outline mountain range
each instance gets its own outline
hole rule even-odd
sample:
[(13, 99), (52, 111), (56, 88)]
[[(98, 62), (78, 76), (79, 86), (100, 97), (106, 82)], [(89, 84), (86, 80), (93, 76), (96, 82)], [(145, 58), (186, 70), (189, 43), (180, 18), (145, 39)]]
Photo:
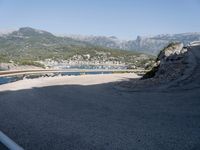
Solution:
[(94, 45), (106, 47), (111, 48), (127, 50), (132, 51), (136, 51), (146, 53), (153, 55), (157, 55), (160, 51), (170, 43), (173, 42), (180, 42), (185, 44), (186, 45), (193, 41), (197, 41), (200, 40), (200, 33), (196, 33), (198, 32), (194, 33), (190, 33), (174, 34), (165, 34), (153, 36), (145, 37), (139, 36), (134, 40), (121, 40), (116, 37), (112, 36), (111, 37), (101, 36), (67, 36), (70, 37), (70, 38), (82, 41), (87, 42)]
[(7, 63), (12, 62), (12, 64), (23, 65), (46, 66), (52, 64), (55, 66), (62, 63), (64, 66), (71, 65), (104, 65), (108, 66), (119, 65), (127, 66), (129, 65), (139, 68), (137, 67), (143, 68), (153, 63), (153, 57), (149, 55), (133, 51), (127, 51), (117, 48), (109, 48), (108, 46), (104, 46), (100, 44), (94, 44), (90, 42), (83, 40), (77, 39), (70, 37), (66, 37), (56, 36), (49, 32), (28, 27), (25, 27), (18, 30), (7, 33), (0, 34), (0, 63)]
[(185, 44), (186, 45), (191, 42), (200, 40), (200, 32), (189, 33), (175, 34), (163, 34), (154, 36), (150, 36), (142, 37), (144, 36), (139, 36), (134, 40), (122, 40), (114, 36), (107, 37), (105, 36), (90, 36), (76, 35), (56, 36), (46, 31), (39, 30), (28, 27), (24, 27), (16, 31), (8, 31), (0, 32), (0, 37), (10, 37), (15, 38), (30, 35), (34, 36), (35, 35), (39, 35), (45, 37), (42, 42), (50, 44), (62, 44), (66, 45), (67, 42), (67, 44), (84, 45), (90, 45), (97, 46), (114, 49), (118, 49), (131, 51), (135, 51), (149, 54), (153, 55), (157, 55), (160, 51), (170, 43), (173, 42), (181, 42)]

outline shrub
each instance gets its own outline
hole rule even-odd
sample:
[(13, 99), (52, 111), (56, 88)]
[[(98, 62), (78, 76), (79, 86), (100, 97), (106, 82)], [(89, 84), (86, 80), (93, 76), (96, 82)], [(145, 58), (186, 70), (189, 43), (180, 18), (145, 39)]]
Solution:
[(46, 67), (42, 64), (41, 63), (30, 60), (21, 60), (17, 62), (19, 63), (17, 64), (22, 65), (34, 66), (44, 68)]

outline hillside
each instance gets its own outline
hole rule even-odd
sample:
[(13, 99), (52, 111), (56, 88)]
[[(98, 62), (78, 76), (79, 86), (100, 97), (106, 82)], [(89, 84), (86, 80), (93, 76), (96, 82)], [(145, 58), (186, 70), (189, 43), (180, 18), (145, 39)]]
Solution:
[(148, 55), (143, 54), (136, 52), (123, 51), (121, 50), (102, 47), (90, 44), (84, 41), (76, 40), (71, 38), (63, 37), (59, 37), (52, 34), (48, 32), (27, 27), (25, 28), (21, 28), (18, 30), (8, 34), (4, 34), (0, 36), (0, 62), (13, 62), (19, 65), (32, 65), (42, 67), (49, 66), (51, 63), (51, 67), (60, 63), (67, 65), (112, 65), (117, 65), (130, 66), (138, 68), (142, 68), (150, 66), (153, 64), (153, 57)]

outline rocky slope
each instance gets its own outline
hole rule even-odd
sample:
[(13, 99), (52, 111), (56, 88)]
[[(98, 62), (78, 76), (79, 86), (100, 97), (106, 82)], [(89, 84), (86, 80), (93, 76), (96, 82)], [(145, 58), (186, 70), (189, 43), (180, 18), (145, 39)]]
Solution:
[(185, 64), (187, 64), (186, 55), (187, 49), (184, 49), (182, 43), (172, 43), (170, 44), (160, 52), (157, 58), (156, 63), (157, 63), (155, 67), (149, 72), (145, 75), (144, 75), (143, 79), (150, 78), (156, 78), (160, 80), (167, 81), (173, 80), (177, 78), (178, 75), (179, 77), (186, 67)]
[(198, 79), (200, 76), (200, 41), (199, 44), (193, 45), (187, 47), (183, 47), (183, 43), (172, 43), (170, 44), (161, 51), (157, 58), (156, 63), (156, 64), (152, 70), (146, 74), (140, 79), (136, 80), (133, 80), (129, 82), (120, 83), (120, 87), (126, 88), (130, 90), (145, 90), (143, 89), (150, 90), (164, 90), (177, 89), (175, 90), (182, 88), (187, 89), (191, 89), (196, 87), (200, 87), (200, 83)]

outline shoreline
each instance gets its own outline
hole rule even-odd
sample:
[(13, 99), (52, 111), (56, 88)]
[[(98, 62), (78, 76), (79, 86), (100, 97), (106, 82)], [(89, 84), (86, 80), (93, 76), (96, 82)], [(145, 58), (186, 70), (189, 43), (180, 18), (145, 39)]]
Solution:
[(45, 87), (59, 85), (81, 85), (85, 86), (89, 85), (102, 84), (116, 82), (122, 81), (126, 81), (130, 79), (140, 78), (141, 77), (134, 73), (123, 73), (121, 74), (105, 74), (89, 75), (71, 76), (64, 76), (46, 77), (42, 77), (34, 79), (25, 79), (10, 83), (8, 83), (0, 85), (0, 92), (7, 91), (13, 91), (26, 89), (30, 89), (36, 87)]

